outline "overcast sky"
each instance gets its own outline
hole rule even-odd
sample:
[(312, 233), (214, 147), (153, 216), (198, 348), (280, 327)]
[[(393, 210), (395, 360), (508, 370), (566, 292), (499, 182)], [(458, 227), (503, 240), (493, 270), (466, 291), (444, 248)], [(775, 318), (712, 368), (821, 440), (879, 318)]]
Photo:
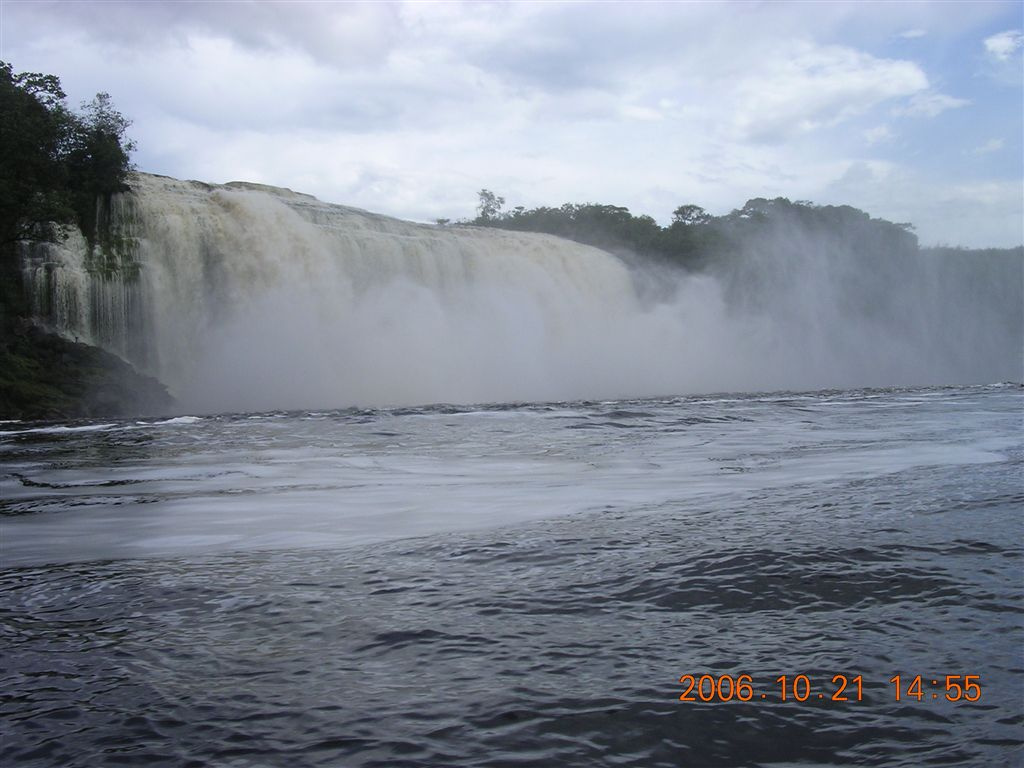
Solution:
[(493, 189), (514, 207), (589, 202), (619, 204), (667, 223), (676, 206), (692, 202), (720, 215), (757, 196), (852, 204), (882, 218), (915, 223), (922, 242), (1005, 247), (1024, 243), (1024, 79), (1022, 2), (619, 3), (59, 2), (0, 0), (0, 57), (16, 70), (57, 74), (74, 104), (105, 90), (133, 124), (139, 170), (213, 182), (244, 180), (288, 187), (328, 200), (418, 221), (473, 216), (479, 188)]

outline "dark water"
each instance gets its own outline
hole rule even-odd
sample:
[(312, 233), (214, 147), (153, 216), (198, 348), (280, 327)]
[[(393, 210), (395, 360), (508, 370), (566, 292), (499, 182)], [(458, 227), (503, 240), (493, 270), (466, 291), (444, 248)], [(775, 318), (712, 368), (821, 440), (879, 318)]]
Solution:
[[(448, 408), (223, 417), (150, 424), (72, 425), (62, 431), (4, 424), (0, 591), (0, 760), (4, 765), (435, 766), (1019, 765), (1024, 761), (1024, 476), (1023, 397), (1016, 387), (980, 387), (463, 409)], [(752, 676), (752, 701), (679, 702), (683, 674)], [(946, 701), (946, 675), (978, 675), (979, 700)], [(862, 701), (832, 701), (834, 675), (862, 676)], [(780, 702), (778, 676), (808, 676), (809, 700)], [(922, 675), (922, 700), (906, 694), (914, 676)], [(899, 674), (905, 691), (897, 703), (891, 677)]]

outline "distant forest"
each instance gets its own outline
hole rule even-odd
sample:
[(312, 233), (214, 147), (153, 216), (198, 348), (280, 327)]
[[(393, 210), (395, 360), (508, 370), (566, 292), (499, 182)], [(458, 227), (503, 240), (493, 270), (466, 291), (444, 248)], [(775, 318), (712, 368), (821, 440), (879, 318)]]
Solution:
[[(801, 239), (844, 243), (850, 251), (888, 258), (913, 255), (921, 252), (952, 255), (956, 253), (1003, 254), (1023, 252), (1021, 248), (972, 250), (944, 247), (920, 249), (911, 224), (889, 222), (850, 206), (817, 205), (806, 201), (791, 201), (785, 198), (755, 198), (730, 213), (715, 217), (696, 204), (681, 205), (674, 211), (671, 223), (663, 228), (649, 215), (634, 216), (626, 207), (591, 203), (525, 209), (522, 205), (506, 211), (504, 198), (485, 188), (480, 191), (476, 218), (456, 223), (551, 234), (607, 250), (624, 257), (639, 256), (696, 271), (761, 250), (765, 244), (791, 242), (793, 235)], [(437, 224), (445, 225), (450, 222), (442, 219)]]

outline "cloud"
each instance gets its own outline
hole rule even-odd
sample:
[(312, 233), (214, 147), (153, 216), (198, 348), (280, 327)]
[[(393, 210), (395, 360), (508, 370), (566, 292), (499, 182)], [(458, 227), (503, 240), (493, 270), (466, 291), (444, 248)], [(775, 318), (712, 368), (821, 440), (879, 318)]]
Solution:
[(933, 91), (917, 94), (910, 98), (906, 105), (894, 109), (893, 113), (901, 116), (933, 118), (945, 111), (963, 107), (970, 104), (969, 100), (957, 98)]
[(1022, 51), (1024, 51), (1024, 34), (1018, 29), (1010, 29), (983, 39), (984, 54), (982, 73), (998, 84), (1019, 89), (1024, 83), (1024, 62), (1022, 62)]
[(1004, 140), (1000, 138), (993, 138), (972, 150), (974, 154), (987, 154), (1001, 150), (1004, 146)]
[(823, 125), (833, 125), (855, 115), (860, 114), (885, 101), (918, 93), (928, 87), (928, 79), (918, 65), (908, 61), (881, 59), (847, 47), (816, 45), (802, 41), (787, 50), (776, 51), (773, 57), (763, 61), (736, 85), (737, 102), (735, 122), (738, 134), (743, 138), (767, 142), (782, 141), (797, 134), (811, 131)]
[(37, 0), (28, 4), (14, 0), (6, 10), (14, 23), (25, 17), (41, 19), (52, 28), (72, 28), (81, 35), (117, 48), (134, 50), (187, 45), (196, 38), (217, 38), (254, 52), (281, 51), (299, 53), (315, 61), (341, 67), (357, 67), (382, 61), (396, 44), (398, 6), (383, 3), (260, 2), (256, 0), (183, 3), (176, 0), (159, 0), (141, 3), (128, 0), (108, 0), (104, 2), (77, 2)]
[(926, 31), (918, 28), (909, 29), (899, 33), (898, 37), (905, 39), (916, 39), (924, 37), (928, 34)]
[(922, 245), (946, 244), (973, 247), (1014, 247), (1024, 242), (1024, 207), (1019, 180), (997, 180), (973, 179), (953, 181), (897, 163), (856, 162), (821, 191), (821, 201), (850, 204), (894, 221), (914, 222)]
[(983, 42), (987, 54), (998, 62), (1006, 62), (1019, 50), (1024, 46), (1024, 34), (1019, 30), (1007, 30), (986, 38)]
[[(103, 89), (132, 120), (141, 169), (215, 181), (248, 180), (289, 187), (330, 200), (417, 220), (471, 216), (478, 188), (487, 187), (527, 207), (588, 200), (621, 204), (666, 222), (675, 206), (692, 201), (720, 214), (755, 196), (816, 199), (855, 162), (872, 162), (897, 148), (910, 147), (906, 162), (942, 168), (939, 177), (952, 173), (948, 156), (913, 150), (942, 135), (943, 126), (906, 121), (888, 126), (891, 116), (933, 116), (970, 103), (977, 130), (959, 137), (957, 156), (966, 166), (970, 148), (988, 139), (984, 98), (965, 84), (962, 99), (937, 92), (935, 83), (957, 82), (928, 52), (954, 41), (976, 46), (983, 33), (1010, 25), (988, 21), (996, 11), (984, 4), (943, 6), (941, 15), (923, 4), (875, 4), (867, 14), (858, 3), (687, 4), (521, 3), (26, 2), (3, 0), (5, 57), (17, 68), (58, 73), (73, 103)], [(929, 34), (908, 54), (892, 55), (895, 36), (925, 29)], [(883, 206), (872, 214), (896, 217)]]
[(888, 125), (882, 124), (868, 129), (863, 132), (864, 139), (869, 145), (885, 141), (891, 140), (894, 135)]

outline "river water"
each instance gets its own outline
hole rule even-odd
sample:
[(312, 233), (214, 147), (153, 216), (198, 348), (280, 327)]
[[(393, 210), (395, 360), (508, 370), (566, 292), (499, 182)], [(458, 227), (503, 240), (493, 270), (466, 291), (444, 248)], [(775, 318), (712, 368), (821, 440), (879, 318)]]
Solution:
[[(1024, 759), (1024, 442), (1022, 389), (1003, 386), (714, 396), (630, 401), (246, 414), (65, 424), (0, 423), (0, 710), (3, 722), (0, 763), (23, 766), (560, 766), (1019, 765)], [(714, 677), (688, 700), (684, 675)], [(723, 700), (743, 674), (749, 701)]]

